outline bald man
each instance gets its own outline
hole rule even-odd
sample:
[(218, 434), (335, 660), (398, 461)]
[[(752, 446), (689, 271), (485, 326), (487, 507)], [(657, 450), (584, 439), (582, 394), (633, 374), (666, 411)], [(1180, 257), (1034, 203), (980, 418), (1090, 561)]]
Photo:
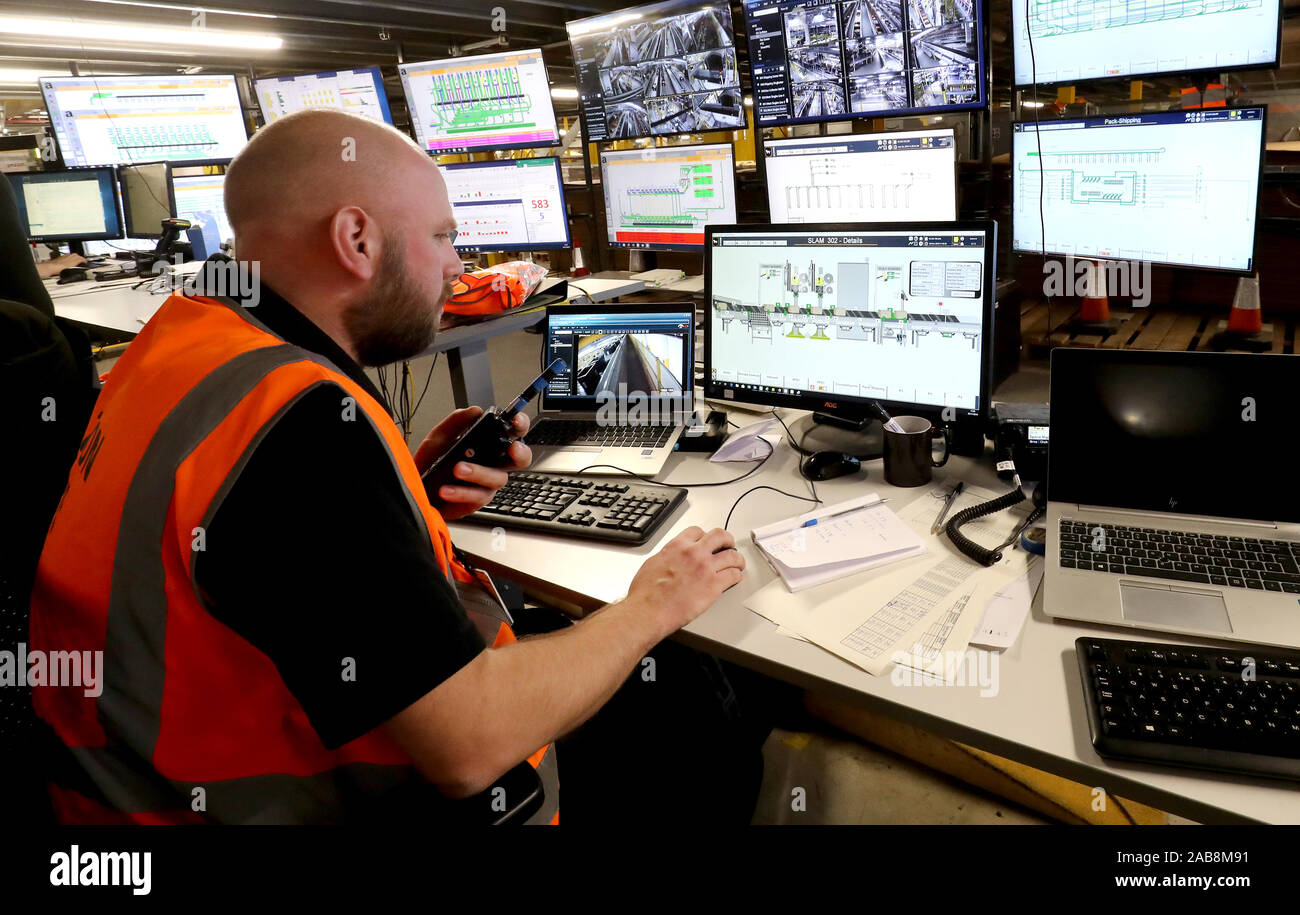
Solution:
[[(476, 796), (596, 713), (651, 648), (701, 613), (742, 577), (744, 562), (726, 531), (687, 529), (644, 563), (623, 598), (560, 632), (516, 642), (483, 623), (491, 586), (453, 557), (444, 521), (483, 506), (507, 480), (506, 470), (458, 464), (459, 485), (443, 487), (431, 507), (417, 478), (480, 410), (460, 410), (431, 432), (412, 457), (363, 369), (414, 357), (430, 344), (461, 264), (453, 245), (455, 222), (440, 171), (413, 142), (387, 125), (334, 111), (314, 110), (287, 116), (260, 130), (227, 170), (225, 196), (240, 266), (259, 265), (261, 284), (244, 299), (174, 296), (113, 370), (43, 556), (32, 638), (72, 647), (106, 629), (104, 694), (90, 712), (38, 706), (80, 763), (80, 777), (56, 790), (56, 807), (65, 820), (85, 821), (112, 809), (138, 822), (192, 818), (230, 822), (438, 819), (441, 799)], [(101, 722), (104, 744), (83, 745), (85, 718)], [(104, 530), (102, 503), (120, 505), (121, 528)], [(529, 465), (527, 445), (517, 441), (509, 450), (514, 469)], [(228, 747), (231, 740), (246, 742), (247, 761)], [(200, 283), (220, 279), (211, 263)], [(177, 467), (160, 481), (156, 467)], [(171, 789), (141, 788), (160, 779)]]

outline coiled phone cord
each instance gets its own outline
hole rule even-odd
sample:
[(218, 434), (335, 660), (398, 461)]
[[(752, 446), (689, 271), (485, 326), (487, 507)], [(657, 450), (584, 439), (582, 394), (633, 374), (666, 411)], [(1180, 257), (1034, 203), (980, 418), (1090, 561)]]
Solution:
[(1034, 497), (1035, 507), (1022, 524), (1018, 525), (1011, 537), (994, 548), (986, 548), (962, 534), (960, 528), (971, 521), (1012, 507), (1022, 502), (1027, 498), (1023, 491), (1020, 478), (1011, 466), (1015, 488), (1007, 493), (990, 501), (962, 510), (947, 521), (944, 529), (951, 542), (960, 552), (984, 566), (993, 566), (1002, 559), (1002, 550), (1016, 541), (1020, 534), (1040, 518), (1045, 512), (1044, 501), (1039, 488), (1035, 489)]

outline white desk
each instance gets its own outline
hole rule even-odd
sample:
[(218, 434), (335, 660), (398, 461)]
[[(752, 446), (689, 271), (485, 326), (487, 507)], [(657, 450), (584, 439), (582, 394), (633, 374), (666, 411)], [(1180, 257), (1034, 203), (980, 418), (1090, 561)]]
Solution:
[[(433, 344), (420, 356), (447, 352), (455, 406), (479, 405), (487, 408), (495, 402), (486, 342), (493, 337), (530, 326), (543, 319), (544, 309), (526, 307), (489, 318), (440, 330)], [(54, 280), (45, 281), (57, 316), (86, 325), (135, 336), (167, 299), (167, 294), (151, 294), (147, 284), (133, 289), (140, 280), (133, 278), (102, 283), (86, 281), (58, 286)], [(643, 290), (644, 282), (617, 278), (584, 277), (574, 281), (573, 295), (588, 294), (593, 302), (601, 302)], [(187, 276), (197, 272), (203, 262), (195, 261), (176, 268), (179, 274)]]
[[(1300, 784), (1102, 760), (1091, 747), (1073, 641), (1083, 635), (1213, 645), (1201, 640), (1057, 622), (1043, 616), (1039, 599), (1017, 643), (1000, 656), (998, 695), (981, 698), (978, 687), (893, 686), (888, 676), (874, 677), (814, 645), (778, 635), (773, 624), (743, 607), (744, 598), (775, 578), (748, 538), (750, 528), (805, 512), (807, 505), (766, 490), (747, 496), (733, 514), (731, 527), (748, 562), (745, 579), (677, 636), (685, 643), (777, 678), (910, 722), (931, 732), (1197, 821), (1300, 823)], [(808, 484), (798, 475), (795, 453), (783, 443), (761, 471), (734, 485), (690, 490), (685, 505), (650, 545), (628, 548), (508, 530), (495, 549), (490, 528), (453, 523), (453, 540), (491, 570), (499, 571), (542, 595), (592, 608), (622, 596), (641, 563), (676, 533), (694, 524), (707, 529), (721, 525), (733, 501), (748, 488), (763, 483), (806, 496)], [(829, 503), (873, 490), (894, 499), (900, 508), (926, 491), (896, 489), (883, 482), (880, 460), (867, 462), (868, 474), (816, 484), (820, 497)], [(674, 455), (659, 478), (670, 484), (725, 480), (742, 474), (749, 464), (711, 464), (698, 455)], [(961, 478), (1000, 492), (1006, 489), (987, 463), (956, 457), (934, 474), (936, 482)]]

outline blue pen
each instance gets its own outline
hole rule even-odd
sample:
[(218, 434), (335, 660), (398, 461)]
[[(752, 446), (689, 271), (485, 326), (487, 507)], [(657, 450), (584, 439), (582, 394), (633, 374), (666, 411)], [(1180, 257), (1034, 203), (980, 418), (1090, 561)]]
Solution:
[(827, 520), (864, 509), (887, 503), (891, 499), (882, 499), (873, 502), (858, 506), (818, 518), (809, 519), (800, 525), (801, 529), (817, 525), (821, 520)]

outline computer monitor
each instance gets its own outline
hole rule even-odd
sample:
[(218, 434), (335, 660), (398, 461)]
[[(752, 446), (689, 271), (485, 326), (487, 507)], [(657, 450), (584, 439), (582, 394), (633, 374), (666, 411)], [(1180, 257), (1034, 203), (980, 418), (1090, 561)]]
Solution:
[(45, 172), (12, 173), (7, 176), (13, 187), (24, 232), (30, 242), (54, 242), (117, 239), (124, 235), (114, 168), (105, 166)]
[(232, 158), (247, 144), (247, 133), (234, 75), (216, 74), (173, 74), (145, 76), (42, 77), (39, 82), (65, 164), (70, 166), (107, 165), (164, 160)]
[(228, 220), (224, 206), (224, 174), (212, 175), (172, 175), (172, 185), (176, 215), (197, 225), (205, 225), (210, 221), (216, 228), (222, 242), (233, 238), (233, 230)]
[(877, 222), (950, 220), (957, 218), (954, 130), (953, 129), (769, 140), (763, 143), (770, 221), (774, 223)]
[(743, 0), (754, 91), (754, 118), (760, 126), (839, 120), (864, 116), (887, 117), (985, 108), (987, 91), (981, 0)]
[(864, 418), (873, 399), (891, 412), (945, 416), (950, 420), (987, 415), (991, 384), (990, 363), (996, 228), (992, 220), (879, 224), (709, 226), (705, 264), (706, 325), (704, 330), (705, 394), (713, 401), (739, 400)]
[(667, 147), (601, 152), (600, 157), (608, 240), (611, 247), (656, 250), (703, 250), (705, 224), (733, 224), (737, 221), (733, 151), (730, 143), (698, 146)]
[(601, 399), (638, 397), (656, 400), (655, 407), (672, 403), (688, 402), (694, 391), (693, 306), (679, 303), (645, 304), (609, 305), (550, 306), (547, 311), (543, 356), (546, 363), (563, 357), (569, 370), (551, 381), (543, 394), (543, 410), (577, 410), (598, 409)]
[(1132, 114), (1012, 124), (1012, 247), (1014, 251), (1138, 261), (1229, 271), (1252, 271), (1266, 110), (1260, 107)]
[(548, 77), (540, 47), (490, 54), (400, 64), (398, 68), (417, 143), (432, 154), (553, 146), (561, 140), (552, 104)]
[(117, 171), (126, 236), (132, 238), (157, 238), (162, 236), (161, 222), (176, 215), (175, 202), (172, 192), (170, 165), (166, 162), (157, 162), (117, 166)]
[(330, 71), (259, 79), (255, 81), (255, 93), (264, 121), (268, 124), (287, 114), (310, 108), (325, 108), (334, 109), (393, 124), (379, 66), (352, 70)]
[[(1102, 78), (1209, 71), (1275, 67), (1279, 61), (1281, 34), (1279, 0), (1239, 0), (1223, 3), (1185, 3), (1180, 0), (1155, 0), (1143, 3), (1112, 3), (1107, 0), (1077, 0), (1071, 3), (1034, 0), (1026, 6), (1025, 2), (1011, 2), (1014, 50), (1013, 79), (1017, 87), (1040, 83), (1071, 83)], [(1032, 23), (1032, 55), (1026, 22)]]
[(564, 249), (571, 246), (558, 157), (537, 157), (522, 159), (440, 165), (458, 227), (457, 250), (466, 253)]
[(670, 0), (566, 23), (574, 60), (586, 140), (593, 141), (668, 135), (705, 131), (745, 129), (747, 122), (742, 99), (730, 4), (724, 0)]

